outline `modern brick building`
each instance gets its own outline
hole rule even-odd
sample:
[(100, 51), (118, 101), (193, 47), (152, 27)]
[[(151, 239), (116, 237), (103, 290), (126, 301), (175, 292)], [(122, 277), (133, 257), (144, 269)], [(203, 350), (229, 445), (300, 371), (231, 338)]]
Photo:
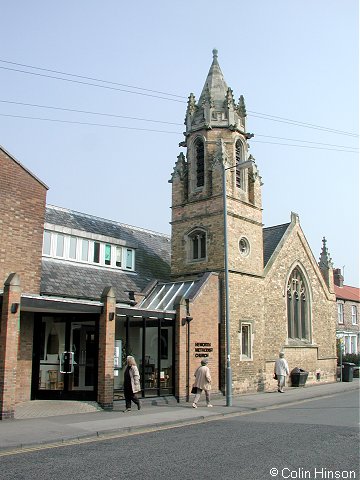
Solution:
[(172, 190), (172, 234), (168, 236), (63, 208), (45, 205), (47, 187), (4, 150), (0, 150), (1, 171), (7, 174), (0, 177), (1, 200), (6, 206), (0, 213), (0, 284), (5, 286), (1, 292), (0, 357), (0, 418), (12, 418), (16, 403), (31, 399), (94, 399), (105, 408), (112, 408), (114, 400), (122, 398), (124, 360), (127, 354), (133, 354), (139, 364), (143, 397), (173, 395), (180, 401), (188, 399), (194, 370), (202, 357), (209, 357), (214, 391), (225, 391), (226, 352), (231, 351), (232, 387), (234, 392), (273, 390), (276, 386), (272, 376), (273, 366), (280, 350), (284, 351), (291, 368), (299, 367), (309, 371), (308, 382), (315, 382), (319, 372), (321, 381), (334, 381), (336, 372), (336, 309), (333, 272), (327, 249), (323, 247), (319, 264), (315, 260), (295, 212), (288, 223), (266, 228), (262, 224), (261, 175), (247, 147), (252, 135), (246, 131), (246, 110), (243, 96), (237, 104), (224, 79), (214, 50), (213, 61), (198, 102), (190, 95), (186, 115), (185, 154), (180, 153), (171, 176)]

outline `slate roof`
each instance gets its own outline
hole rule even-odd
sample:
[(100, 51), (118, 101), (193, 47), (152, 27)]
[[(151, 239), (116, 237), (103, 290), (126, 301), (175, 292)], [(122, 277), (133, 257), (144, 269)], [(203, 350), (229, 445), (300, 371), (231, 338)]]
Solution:
[(166, 235), (74, 211), (48, 205), (46, 209), (45, 222), (78, 230), (88, 233), (93, 233), (106, 236), (125, 241), (127, 246), (136, 248), (135, 259), (135, 272), (131, 272), (84, 264), (79, 264), (67, 261), (43, 257), (42, 266), (41, 295), (52, 295), (76, 298), (83, 298), (99, 300), (104, 288), (111, 285), (114, 289), (118, 302), (128, 302), (128, 295), (125, 291), (131, 290), (137, 292), (142, 291), (148, 284), (154, 280), (168, 281), (170, 274), (170, 237)]
[(264, 267), (266, 266), (271, 257), (282, 238), (291, 223), (287, 223), (285, 224), (269, 227), (263, 229), (263, 239), (264, 261)]
[[(142, 292), (152, 281), (169, 282), (170, 278), (170, 236), (132, 226), (55, 206), (48, 205), (46, 209), (45, 222), (51, 224), (70, 228), (89, 233), (106, 236), (125, 241), (128, 246), (136, 249), (136, 259), (135, 272), (117, 270), (86, 264), (80, 264), (52, 258), (43, 258), (42, 267), (41, 294), (64, 297), (99, 300), (105, 287), (110, 286), (114, 288), (117, 301), (127, 303), (129, 300), (127, 291)], [(291, 223), (263, 228), (264, 262), (265, 267)]]

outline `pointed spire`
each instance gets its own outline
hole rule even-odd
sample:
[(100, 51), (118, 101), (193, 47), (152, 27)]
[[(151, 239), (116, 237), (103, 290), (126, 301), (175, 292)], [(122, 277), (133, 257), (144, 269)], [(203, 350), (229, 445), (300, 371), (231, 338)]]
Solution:
[(323, 244), (319, 261), (319, 266), (321, 270), (326, 269), (333, 269), (333, 263), (328, 251), (327, 244), (326, 246), (327, 241), (325, 237), (323, 237), (322, 242)]
[(244, 97), (242, 94), (239, 99), (238, 110), (239, 116), (243, 118), (247, 116), (247, 114), (245, 104)]
[(193, 131), (197, 131), (203, 128), (210, 129), (215, 127), (237, 129), (244, 133), (246, 128), (245, 123), (246, 111), (243, 97), (240, 97), (240, 102), (238, 107), (235, 103), (232, 90), (227, 85), (220, 67), (218, 60), (218, 50), (214, 48), (212, 52), (213, 56), (212, 62), (197, 104), (193, 95), (190, 96), (186, 115), (186, 135), (188, 135)]

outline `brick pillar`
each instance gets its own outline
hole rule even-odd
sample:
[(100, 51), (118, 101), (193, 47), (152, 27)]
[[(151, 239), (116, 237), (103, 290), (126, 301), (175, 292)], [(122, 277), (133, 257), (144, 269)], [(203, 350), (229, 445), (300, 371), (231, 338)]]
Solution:
[(114, 357), (115, 335), (116, 311), (116, 300), (113, 288), (111, 287), (106, 287), (103, 292), (101, 300), (104, 304), (102, 312), (100, 316), (99, 329), (99, 344), (98, 389), (97, 400), (101, 407), (107, 410), (113, 410), (114, 373)]
[(20, 311), (21, 290), (19, 274), (13, 273), (9, 275), (4, 285), (3, 301), (1, 314), (0, 331), (0, 419), (14, 418), (16, 398), (16, 383), (17, 363), (19, 343)]
[(185, 304), (178, 304), (176, 307), (176, 318), (175, 322), (176, 336), (175, 359), (175, 396), (179, 402), (185, 401), (187, 392), (186, 388), (187, 382), (187, 334), (188, 324), (182, 321), (182, 320), (186, 318), (186, 309)]

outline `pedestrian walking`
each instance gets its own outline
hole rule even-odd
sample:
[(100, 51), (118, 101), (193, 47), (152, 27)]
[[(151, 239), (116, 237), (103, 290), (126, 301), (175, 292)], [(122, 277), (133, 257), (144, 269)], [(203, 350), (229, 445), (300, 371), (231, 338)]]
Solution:
[(138, 368), (135, 360), (133, 356), (127, 356), (126, 363), (126, 367), (124, 373), (124, 392), (126, 404), (125, 412), (131, 411), (131, 402), (134, 402), (137, 406), (138, 410), (140, 410), (141, 406), (140, 400), (138, 399), (136, 394), (141, 390), (140, 383), (140, 376)]
[(204, 389), (205, 393), (207, 407), (212, 407), (210, 400), (211, 380), (211, 376), (210, 371), (208, 365), (208, 359), (204, 357), (201, 361), (201, 365), (197, 368), (194, 374), (195, 378), (195, 381), (193, 385), (193, 389), (197, 388), (192, 406), (193, 408), (197, 408), (197, 404), (200, 398), (202, 392)]
[(278, 382), (278, 392), (283, 393), (284, 393), (284, 388), (287, 374), (288, 376), (289, 374), (289, 369), (287, 361), (284, 357), (284, 352), (280, 352), (279, 354), (279, 358), (276, 360), (274, 368), (274, 376), (275, 374)]

